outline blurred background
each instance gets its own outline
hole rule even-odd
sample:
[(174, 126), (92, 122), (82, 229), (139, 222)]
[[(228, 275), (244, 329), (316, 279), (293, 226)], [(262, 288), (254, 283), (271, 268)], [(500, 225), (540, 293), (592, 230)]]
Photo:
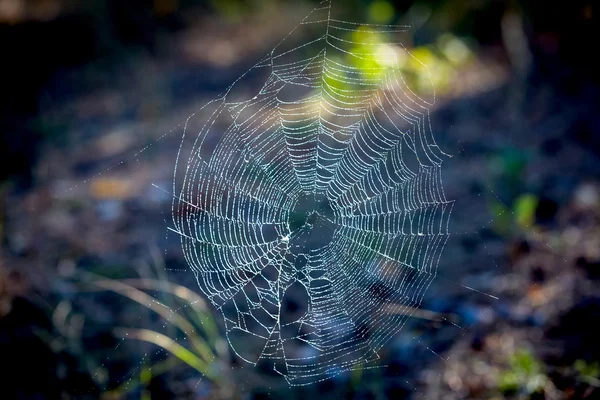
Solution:
[[(452, 235), (439, 264), (443, 277), (433, 283), (422, 305), (401, 333), (381, 351), (381, 368), (345, 373), (315, 385), (292, 388), (270, 370), (246, 366), (228, 350), (220, 316), (206, 303), (184, 261), (177, 236), (168, 232), (172, 197), (154, 186), (170, 188), (184, 120), (259, 60), (315, 6), (317, 1), (167, 0), (0, 0), (0, 371), (0, 399), (181, 399), (351, 398), (356, 399), (418, 398), (433, 399), (565, 399), (600, 398), (600, 152), (599, 63), (596, 55), (600, 10), (591, 0), (574, 0), (557, 4), (540, 1), (459, 0), (419, 1), (364, 0), (333, 1), (354, 22), (412, 24), (411, 42), (403, 44), (429, 68), (437, 91), (432, 121), (436, 142), (453, 157), (444, 163), (446, 197), (456, 201), (451, 223)], [(403, 71), (417, 88), (424, 77), (422, 69), (407, 62)]]

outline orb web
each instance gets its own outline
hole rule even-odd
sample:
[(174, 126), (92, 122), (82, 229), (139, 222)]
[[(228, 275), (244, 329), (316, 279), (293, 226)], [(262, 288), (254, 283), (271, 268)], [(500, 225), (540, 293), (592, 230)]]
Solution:
[[(332, 18), (330, 1), (321, 3), (269, 53), (224, 92), (187, 120), (175, 170), (173, 213), (174, 230), (180, 235), (184, 257), (195, 275), (202, 292), (223, 315), (227, 340), (237, 356), (252, 364), (268, 363), (292, 385), (303, 385), (326, 379), (345, 371), (376, 366), (380, 349), (402, 328), (435, 277), (439, 258), (448, 237), (448, 220), (452, 205), (443, 192), (441, 166), (445, 156), (435, 143), (428, 115), (433, 101), (410, 88), (401, 65), (411, 56), (400, 42), (381, 40), (389, 35), (396, 39), (408, 30), (408, 26), (363, 24)], [(247, 88), (260, 79), (264, 84), (251, 94)]]

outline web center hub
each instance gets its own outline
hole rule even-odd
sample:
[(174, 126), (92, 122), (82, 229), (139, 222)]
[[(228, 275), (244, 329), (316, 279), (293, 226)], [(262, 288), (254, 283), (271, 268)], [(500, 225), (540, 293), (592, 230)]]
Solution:
[(290, 248), (292, 252), (298, 254), (307, 253), (312, 249), (316, 249), (328, 244), (331, 240), (335, 229), (335, 225), (334, 221), (335, 217), (333, 209), (327, 198), (316, 199), (315, 194), (307, 194), (299, 197), (294, 207), (289, 215), (288, 223), (291, 237)]

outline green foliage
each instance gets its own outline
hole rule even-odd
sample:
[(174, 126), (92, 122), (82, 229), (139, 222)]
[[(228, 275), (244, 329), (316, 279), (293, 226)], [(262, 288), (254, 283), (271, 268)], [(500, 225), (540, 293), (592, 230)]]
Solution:
[(577, 360), (574, 365), (575, 370), (582, 376), (585, 377), (597, 378), (600, 377), (600, 365), (598, 361), (591, 363), (589, 363), (584, 360)]
[(498, 380), (498, 389), (505, 394), (514, 394), (519, 393), (529, 395), (542, 392), (549, 381), (543, 370), (543, 366), (540, 361), (536, 359), (534, 355), (529, 350), (520, 350), (511, 356), (508, 361), (508, 369), (500, 373)]
[[(417, 93), (422, 94), (443, 93), (449, 89), (456, 68), (466, 63), (473, 58), (473, 54), (466, 44), (460, 39), (449, 34), (440, 37), (436, 45), (424, 46), (409, 49), (405, 46), (389, 44), (390, 39), (388, 35), (374, 32), (364, 26), (347, 35), (345, 39), (354, 43), (353, 47), (349, 50), (353, 55), (346, 55), (343, 60), (333, 60), (357, 69), (364, 79), (383, 79), (390, 69), (396, 68), (410, 87)], [(353, 80), (346, 76), (339, 76), (325, 75), (325, 81), (333, 90), (349, 91), (362, 89)]]
[(512, 205), (508, 206), (495, 197), (490, 201), (489, 206), (490, 211), (494, 218), (494, 223), (493, 227), (497, 234), (508, 237), (514, 235), (520, 230), (529, 230), (533, 229), (535, 222), (535, 213), (539, 200), (537, 195), (526, 193), (519, 196), (513, 201)]
[(108, 371), (96, 357), (85, 349), (82, 333), (85, 321), (85, 315), (74, 310), (72, 302), (63, 298), (52, 310), (47, 304), (42, 304), (42, 308), (50, 312), (52, 325), (51, 329), (47, 330), (42, 328), (33, 327), (33, 331), (50, 349), (55, 354), (61, 354), (69, 357), (58, 357), (58, 363), (56, 369), (56, 375), (58, 379), (64, 379), (69, 372), (69, 368), (64, 361), (70, 358), (76, 361), (78, 370), (95, 385), (101, 387), (105, 385), (108, 379)]
[(527, 164), (527, 156), (521, 151), (515, 148), (507, 148), (501, 155), (501, 162), (502, 162), (505, 175), (512, 180), (518, 180), (521, 178)]
[(525, 187), (525, 181), (524, 181), (526, 169), (531, 160), (531, 155), (518, 148), (508, 147), (501, 151), (493, 157), (490, 167), (495, 177), (495, 189), (502, 197), (512, 201), (518, 194), (523, 192)]
[[(219, 378), (212, 363), (222, 357), (221, 351), (227, 347), (222, 344), (218, 331), (206, 304), (201, 297), (185, 287), (168, 282), (151, 279), (134, 279), (117, 281), (113, 280), (96, 278), (88, 283), (101, 289), (114, 292), (142, 305), (158, 315), (171, 324), (184, 336), (181, 344), (177, 341), (178, 335), (173, 338), (149, 329), (121, 328), (114, 329), (117, 335), (124, 338), (134, 339), (153, 344), (160, 347), (173, 356), (173, 360), (168, 359), (161, 363), (143, 367), (138, 384), (146, 387), (153, 377), (166, 372), (178, 365), (177, 361), (185, 363), (200, 373), (204, 377), (218, 383)], [(176, 309), (167, 306), (145, 291), (157, 291), (170, 297), (170, 302), (179, 305)], [(128, 381), (126, 384), (111, 391), (110, 396), (121, 395), (136, 387)]]
[(391, 23), (394, 18), (395, 14), (395, 9), (393, 5), (389, 2), (384, 0), (377, 0), (370, 4), (367, 11), (368, 16), (369, 20), (375, 23), (386, 24)]
[(516, 199), (513, 206), (513, 210), (516, 222), (520, 227), (525, 229), (530, 227), (535, 221), (535, 212), (539, 202), (539, 200), (536, 195), (530, 194), (523, 194)]
[(589, 363), (582, 359), (575, 361), (574, 368), (578, 375), (578, 379), (586, 383), (591, 386), (598, 388), (600, 388), (600, 365), (598, 361)]
[(509, 362), (513, 370), (519, 372), (528, 376), (533, 376), (541, 373), (542, 369), (542, 365), (529, 350), (520, 350), (511, 357)]
[(516, 148), (507, 148), (502, 151), (492, 160), (490, 167), (495, 177), (494, 187), (489, 200), (489, 209), (494, 218), (494, 231), (503, 236), (512, 236), (520, 232), (534, 229), (535, 221), (535, 213), (540, 199), (534, 194), (528, 192), (524, 177), (527, 166), (530, 161), (530, 155)]
[[(160, 375), (168, 373), (183, 365), (193, 368), (204, 378), (215, 383), (217, 388), (227, 387), (231, 389), (233, 385), (221, 385), (222, 375), (217, 367), (220, 362), (229, 359), (227, 347), (203, 298), (186, 287), (170, 282), (155, 271), (156, 278), (109, 278), (77, 269), (71, 277), (80, 294), (99, 292), (112, 292), (139, 305), (162, 319), (163, 330), (142, 329), (131, 327), (118, 327), (113, 330), (118, 337), (146, 342), (163, 349), (169, 356), (158, 362), (151, 361), (149, 357), (143, 357), (137, 371), (131, 378), (117, 387), (106, 390), (111, 384), (111, 369), (103, 364), (107, 361), (105, 353), (98, 354), (85, 348), (82, 336), (83, 327), (87, 317), (88, 321), (93, 316), (74, 311), (72, 300), (61, 300), (51, 311), (52, 329), (48, 331), (39, 329), (35, 332), (55, 354), (66, 354), (77, 361), (78, 369), (86, 374), (95, 386), (105, 391), (101, 397), (106, 399), (121, 398), (139, 388), (141, 399), (150, 399), (149, 388), (154, 378)], [(67, 367), (61, 364), (57, 367), (57, 375), (60, 379), (67, 371)]]
[[(154, 261), (153, 266), (145, 265), (135, 269), (123, 268), (137, 272), (137, 278), (130, 274), (116, 274), (112, 277), (102, 276), (95, 273), (78, 270), (73, 271), (72, 278), (80, 293), (111, 292), (131, 302), (133, 307), (137, 304), (150, 314), (154, 314), (161, 319), (161, 328), (116, 327), (114, 331), (117, 337), (145, 342), (162, 349), (168, 355), (164, 360), (154, 361), (147, 356), (143, 357), (137, 371), (129, 380), (103, 393), (102, 399), (122, 398), (139, 387), (141, 398), (149, 398), (148, 389), (155, 377), (168, 373), (181, 366), (188, 366), (200, 373), (204, 379), (212, 381), (219, 390), (227, 386), (220, 384), (223, 377), (216, 365), (228, 360), (228, 348), (221, 336), (207, 304), (201, 296), (187, 288), (169, 281), (164, 272), (164, 264), (159, 252), (151, 251)], [(90, 364), (89, 369), (100, 387), (110, 387), (109, 370), (97, 366), (106, 361), (100, 356), (94, 365)], [(58, 330), (65, 330), (65, 312), (66, 306), (58, 306), (52, 321)], [(80, 344), (80, 353), (85, 354)], [(68, 337), (65, 333), (61, 337)]]

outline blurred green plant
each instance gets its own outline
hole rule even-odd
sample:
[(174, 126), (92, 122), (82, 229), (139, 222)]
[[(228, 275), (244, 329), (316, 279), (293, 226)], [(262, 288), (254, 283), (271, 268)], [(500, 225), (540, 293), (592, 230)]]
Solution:
[[(204, 300), (197, 294), (185, 287), (165, 280), (149, 279), (135, 279), (117, 280), (96, 277), (86, 280), (86, 284), (101, 290), (114, 292), (145, 307), (162, 318), (166, 322), (174, 326), (183, 337), (177, 334), (173, 338), (152, 329), (123, 327), (114, 329), (118, 337), (138, 340), (156, 345), (166, 351), (171, 357), (152, 365), (142, 365), (138, 382), (129, 381), (116, 388), (109, 390), (104, 396), (108, 398), (120, 397), (133, 390), (138, 386), (147, 387), (153, 378), (170, 371), (181, 363), (188, 365), (221, 388), (225, 388), (221, 381), (223, 377), (219, 372), (217, 366), (219, 360), (228, 360), (227, 347), (222, 338)], [(157, 292), (168, 296), (173, 304), (178, 304), (177, 308), (168, 306), (146, 292), (148, 291)], [(227, 390), (231, 390), (230, 384)]]
[[(474, 59), (474, 54), (463, 40), (450, 34), (441, 35), (434, 44), (410, 48), (403, 44), (391, 44), (389, 35), (374, 32), (365, 25), (346, 35), (344, 39), (354, 44), (349, 50), (350, 54), (345, 55), (344, 59), (335, 62), (355, 68), (359, 71), (363, 79), (383, 79), (388, 72), (396, 67), (410, 88), (419, 94), (427, 95), (434, 93), (441, 94), (446, 93), (451, 87), (456, 70)], [(326, 74), (325, 81), (330, 87), (342, 91), (350, 91), (360, 89), (351, 77), (338, 75)]]
[(535, 230), (535, 215), (540, 199), (534, 194), (527, 192), (527, 186), (525, 182), (525, 172), (530, 159), (528, 154), (516, 148), (507, 148), (494, 157), (489, 165), (494, 177), (493, 192), (490, 197), (488, 208), (494, 217), (493, 230), (501, 236), (510, 237), (520, 233)]
[(551, 398), (556, 390), (554, 386), (544, 371), (544, 366), (529, 350), (521, 349), (510, 356), (508, 360), (508, 369), (501, 371), (498, 377), (498, 390), (505, 395), (515, 395), (521, 398), (529, 398), (534, 395), (539, 394), (544, 394)]
[[(158, 249), (149, 249), (153, 260), (151, 264), (143, 263), (134, 268), (125, 268), (128, 272), (123, 273), (123, 267), (120, 274), (107, 267), (108, 276), (89, 271), (72, 270), (69, 275), (80, 294), (99, 292), (110, 292), (127, 299), (142, 306), (142, 310), (160, 317), (157, 330), (157, 320), (150, 315), (142, 323), (142, 327), (116, 327), (113, 331), (116, 337), (122, 340), (130, 339), (156, 346), (166, 353), (167, 357), (159, 361), (147, 356), (148, 350), (143, 350), (144, 355), (141, 359), (136, 373), (131, 375), (130, 379), (114, 387), (114, 379), (108, 376), (110, 370), (102, 366), (106, 360), (96, 360), (96, 364), (89, 366), (90, 374), (96, 380), (98, 387), (105, 388), (101, 398), (110, 399), (124, 397), (138, 391), (142, 399), (150, 399), (150, 386), (155, 378), (171, 372), (182, 366), (190, 367), (199, 373), (203, 378), (211, 382), (219, 393), (219, 398), (229, 398), (235, 388), (231, 383), (223, 384), (227, 374), (220, 369), (230, 360), (227, 343), (221, 336), (215, 321), (204, 299), (198, 294), (184, 286), (171, 282), (166, 275), (162, 258)], [(67, 306), (61, 303), (55, 312), (54, 324), (61, 333), (60, 338), (76, 337), (63, 328)], [(75, 332), (80, 332), (84, 320), (70, 318), (80, 328)], [(80, 354), (85, 354), (83, 347), (79, 344)]]
[(535, 214), (539, 201), (538, 197), (532, 194), (523, 194), (516, 199), (513, 205), (514, 214), (516, 222), (521, 228), (526, 229), (532, 226), (535, 221)]
[(575, 361), (574, 368), (578, 375), (578, 379), (592, 386), (596, 387), (600, 387), (600, 365), (598, 361), (592, 362), (587, 362), (582, 359)]
[(526, 193), (519, 196), (513, 201), (512, 205), (508, 206), (497, 198), (493, 198), (490, 202), (489, 208), (494, 218), (493, 229), (499, 234), (506, 237), (511, 237), (521, 231), (528, 231), (535, 229), (535, 213), (540, 199), (535, 194)]
[(375, 23), (383, 24), (387, 24), (391, 23), (395, 16), (396, 12), (395, 8), (390, 2), (383, 0), (376, 0), (369, 5), (367, 9), (367, 13), (369, 21)]
[(517, 196), (524, 191), (525, 185), (525, 174), (527, 166), (531, 161), (531, 157), (529, 153), (525, 152), (521, 149), (512, 147), (508, 147), (494, 154), (489, 165), (491, 172), (494, 176), (494, 186), (495, 190), (506, 202), (510, 202)]
[[(72, 302), (63, 298), (51, 312), (52, 329), (48, 330), (34, 327), (34, 333), (51, 349), (54, 354), (60, 354), (68, 356), (77, 361), (77, 367), (81, 377), (85, 376), (89, 383), (99, 388), (103, 387), (107, 383), (108, 377), (108, 372), (103, 366), (93, 355), (86, 351), (83, 341), (82, 333), (85, 321), (85, 315), (74, 310)], [(64, 363), (65, 357), (59, 357), (59, 361), (56, 370), (56, 375), (58, 379), (65, 379), (69, 371), (69, 367)], [(40, 304), (42, 309), (48, 309), (45, 304)]]

